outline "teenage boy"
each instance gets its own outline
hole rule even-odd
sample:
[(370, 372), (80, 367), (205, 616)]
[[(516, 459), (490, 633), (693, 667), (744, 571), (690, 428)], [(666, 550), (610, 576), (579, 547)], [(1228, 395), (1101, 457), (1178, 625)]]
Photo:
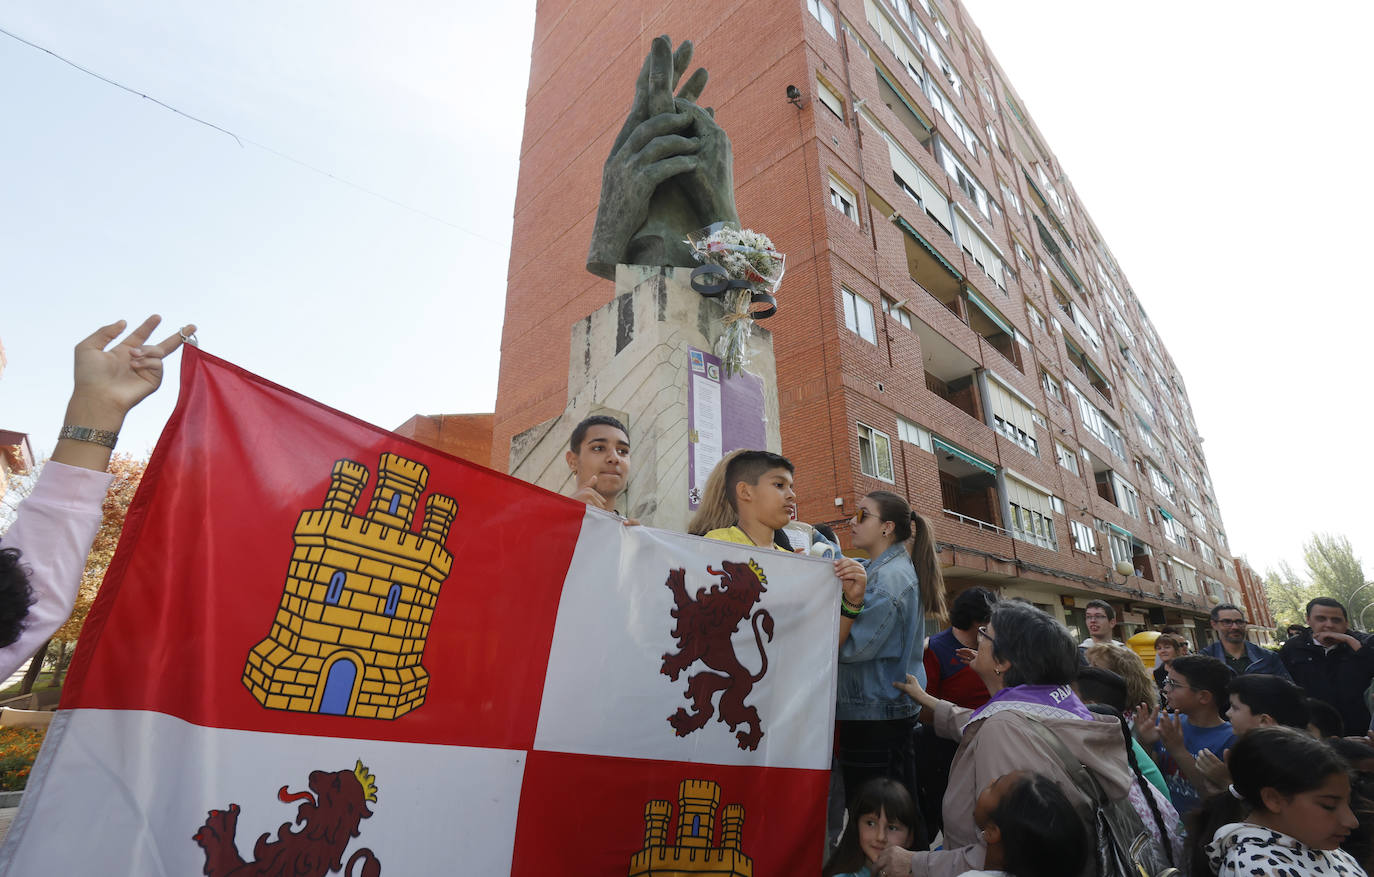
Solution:
[[(1254, 673), (1235, 676), (1227, 687), (1230, 706), (1227, 718), (1237, 739), (1258, 728), (1285, 726), (1307, 731), (1310, 718), (1306, 695), (1302, 689), (1288, 679), (1274, 675)], [(1203, 749), (1197, 756), (1196, 763), (1198, 768), (1216, 788), (1224, 788), (1231, 783), (1231, 776), (1225, 763), (1214, 753)]]
[[(743, 451), (727, 461), (724, 481), (725, 495), (737, 521), (730, 527), (713, 529), (705, 533), (706, 538), (769, 549), (788, 550), (775, 542), (775, 533), (791, 521), (796, 503), (793, 482), (794, 466), (786, 457), (766, 451)], [(841, 581), (843, 593), (839, 643), (847, 639), (854, 620), (862, 610), (867, 578), (864, 568), (853, 558), (839, 557), (834, 562), (835, 572)]]
[(1085, 649), (1095, 644), (1106, 644), (1122, 647), (1123, 643), (1114, 639), (1112, 633), (1115, 622), (1115, 610), (1110, 604), (1101, 600), (1091, 600), (1085, 608), (1085, 619), (1089, 635), (1079, 646), (1080, 650)]
[(1221, 709), (1227, 702), (1227, 687), (1232, 678), (1231, 670), (1218, 659), (1201, 655), (1190, 655), (1174, 659), (1169, 668), (1165, 685), (1167, 705), (1173, 715), (1158, 715), (1152, 710), (1136, 722), (1136, 732), (1143, 745), (1148, 748), (1164, 773), (1174, 805), (1181, 815), (1198, 807), (1204, 794), (1212, 791), (1196, 762), (1197, 754), (1205, 749), (1222, 757), (1236, 739), (1230, 724), (1221, 717)]
[(572, 432), (565, 459), (575, 479), (575, 487), (571, 497), (594, 507), (615, 513), (617, 499), (626, 488), (630, 470), (630, 445), (627, 429), (619, 420), (607, 415), (595, 415), (582, 420)]

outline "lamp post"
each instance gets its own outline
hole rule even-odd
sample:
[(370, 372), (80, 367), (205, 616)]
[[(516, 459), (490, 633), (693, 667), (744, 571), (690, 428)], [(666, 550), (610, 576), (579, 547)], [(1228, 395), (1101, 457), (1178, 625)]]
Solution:
[[(1355, 605), (1355, 597), (1366, 588), (1374, 586), (1374, 582), (1367, 581), (1359, 587), (1352, 593), (1348, 599), (1352, 610)], [(1364, 615), (1374, 603), (1370, 603), (1363, 608), (1360, 612), (1359, 620), (1361, 629), (1364, 629)]]

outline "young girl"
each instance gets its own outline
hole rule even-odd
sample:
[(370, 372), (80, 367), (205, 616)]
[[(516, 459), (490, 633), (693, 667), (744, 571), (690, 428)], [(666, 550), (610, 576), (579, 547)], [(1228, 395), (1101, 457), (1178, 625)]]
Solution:
[(849, 821), (834, 852), (823, 869), (823, 877), (876, 877), (875, 863), (881, 852), (889, 846), (908, 848), (916, 818), (915, 805), (908, 790), (901, 784), (889, 778), (879, 777), (866, 782), (853, 797), (849, 812)]
[(1078, 872), (1087, 851), (1087, 832), (1084, 824), (1066, 796), (1050, 778), (1023, 771), (1016, 771), (998, 778), (981, 792), (975, 804), (974, 817), (987, 845), (983, 871), (965, 871), (962, 877), (1060, 877)]
[(1358, 824), (1350, 806), (1349, 766), (1328, 745), (1287, 726), (1250, 730), (1230, 751), (1229, 766), (1233, 782), (1229, 789), (1209, 799), (1195, 814), (1190, 828), (1193, 876), (1213, 874), (1229, 877), (1262, 873), (1295, 876), (1367, 875), (1354, 858), (1338, 847)]

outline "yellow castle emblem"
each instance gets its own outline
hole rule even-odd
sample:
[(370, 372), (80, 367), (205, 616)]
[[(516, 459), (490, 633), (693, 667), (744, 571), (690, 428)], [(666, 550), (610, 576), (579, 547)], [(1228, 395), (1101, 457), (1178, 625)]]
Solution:
[(741, 840), (745, 811), (741, 804), (727, 804), (721, 813), (721, 827), (718, 846), (710, 845), (721, 795), (718, 784), (708, 780), (684, 780), (679, 784), (677, 825), (672, 844), (668, 843), (668, 827), (672, 817), (672, 804), (666, 800), (651, 800), (645, 806), (644, 846), (631, 860), (627, 877), (690, 877), (694, 875), (711, 875), (715, 877), (753, 877), (753, 861), (741, 851)]
[(419, 533), (412, 530), (414, 516), (429, 475), (426, 466), (391, 453), (382, 453), (368, 511), (363, 516), (354, 513), (369, 475), (365, 466), (350, 460), (336, 461), (323, 507), (302, 511), (294, 531), (294, 548), (282, 598), (268, 635), (249, 652), (242, 679), (255, 698), (267, 708), (392, 720), (424, 704), (429, 676), (421, 661), (440, 587), (451, 571), (452, 557), (443, 546), (459, 507), (453, 498), (435, 493), (428, 496)]

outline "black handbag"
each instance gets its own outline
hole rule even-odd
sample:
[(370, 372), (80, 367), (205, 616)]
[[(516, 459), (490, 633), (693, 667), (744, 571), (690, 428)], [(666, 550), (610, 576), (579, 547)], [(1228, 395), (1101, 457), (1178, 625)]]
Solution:
[(1050, 747), (1077, 788), (1087, 797), (1091, 811), (1090, 826), (1094, 832), (1095, 873), (1100, 877), (1181, 877), (1183, 872), (1169, 864), (1168, 857), (1147, 829), (1127, 798), (1109, 800), (1097, 779), (1044, 724), (1033, 716), (1025, 715), (1034, 733)]

